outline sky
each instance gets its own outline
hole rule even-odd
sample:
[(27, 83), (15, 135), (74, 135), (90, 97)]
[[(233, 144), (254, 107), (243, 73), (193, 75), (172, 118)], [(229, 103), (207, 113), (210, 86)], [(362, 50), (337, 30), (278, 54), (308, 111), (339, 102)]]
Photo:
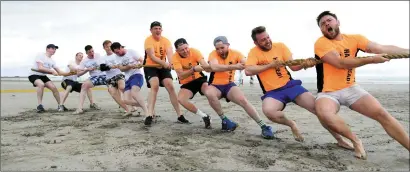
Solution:
[[(293, 54), (293, 59), (304, 59), (314, 56), (314, 43), (322, 35), (316, 23), (316, 18), (322, 11), (329, 10), (337, 15), (341, 23), (340, 29), (342, 33), (351, 34), (362, 34), (372, 41), (382, 44), (394, 45), (405, 48), (409, 48), (409, 1), (390, 2), (350, 1), (346, 2), (336, 1), (332, 2), (318, 1), (299, 2), (295, 1), (286, 2), (270, 1), (251, 2), (241, 1), (211, 2), (197, 1), (160, 2), (124, 1), (120, 2), (110, 1), (81, 2), (77, 1), (65, 2), (39, 1), (41, 2), (1, 1), (1, 76), (27, 76), (37, 54), (45, 52), (46, 45), (50, 43), (57, 44), (59, 48), (53, 57), (59, 67), (63, 67), (72, 60), (77, 52), (84, 52), (85, 45), (92, 45), (97, 53), (105, 54), (101, 43), (107, 39), (122, 44), (143, 54), (144, 39), (150, 35), (149, 26), (152, 21), (160, 21), (163, 26), (163, 36), (167, 37), (172, 43), (179, 38), (185, 38), (191, 47), (199, 49), (206, 59), (214, 48), (212, 44), (214, 37), (222, 35), (226, 36), (231, 44), (230, 48), (238, 50), (246, 56), (254, 44), (250, 35), (253, 28), (259, 26), (265, 26), (273, 42), (282, 42), (286, 44)], [(361, 67), (356, 70), (356, 76), (378, 76), (382, 77), (409, 76), (409, 59), (401, 59), (382, 64), (374, 64)], [(315, 68), (291, 73), (294, 78), (316, 77)], [(359, 56), (368, 55), (359, 52)]]

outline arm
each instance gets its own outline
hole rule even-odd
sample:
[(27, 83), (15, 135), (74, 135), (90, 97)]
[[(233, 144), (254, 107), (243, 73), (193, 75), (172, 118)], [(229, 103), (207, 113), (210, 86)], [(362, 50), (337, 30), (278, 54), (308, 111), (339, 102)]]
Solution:
[(148, 57), (150, 58), (155, 62), (163, 66), (164, 66), (167, 64), (159, 58), (155, 56), (154, 50), (153, 48), (149, 48), (147, 49), (146, 49)]
[(65, 72), (56, 67), (54, 67), (54, 70), (59, 74), (57, 75), (64, 76), (68, 76), (73, 75), (69, 72)]
[(264, 71), (272, 68), (274, 63), (265, 64), (261, 65), (258, 65), (258, 59), (256, 55), (252, 51), (248, 53), (248, 59), (246, 60), (245, 75), (247, 76), (251, 76), (256, 75)]
[(194, 67), (189, 70), (185, 71), (184, 71), (181, 69), (175, 69), (175, 70), (177, 74), (180, 79), (184, 79), (192, 75), (195, 71), (194, 72), (195, 68)]
[(203, 58), (199, 60), (199, 62), (203, 69), (207, 72), (212, 72), (211, 66), (210, 66)]
[(170, 44), (168, 48), (166, 48), (166, 52), (169, 63), (173, 62), (172, 61), (173, 51), (172, 45), (171, 47)]
[(368, 53), (381, 54), (409, 54), (409, 49), (406, 49), (402, 48), (392, 45), (382, 45), (375, 42), (372, 42), (370, 41), (367, 46), (365, 51)]
[(45, 68), (41, 62), (37, 62), (38, 70), (39, 72), (44, 73), (50, 74), (54, 73), (54, 70)]
[(373, 58), (350, 58), (340, 59), (340, 55), (339, 54), (336, 50), (332, 50), (326, 54), (321, 58), (322, 61), (336, 67), (336, 68), (343, 69), (347, 69), (356, 68), (364, 65), (373, 63)]
[(234, 65), (222, 65), (217, 63), (219, 62), (215, 59), (212, 59), (209, 64), (211, 66), (211, 70), (214, 72), (222, 72), (226, 71), (235, 70)]

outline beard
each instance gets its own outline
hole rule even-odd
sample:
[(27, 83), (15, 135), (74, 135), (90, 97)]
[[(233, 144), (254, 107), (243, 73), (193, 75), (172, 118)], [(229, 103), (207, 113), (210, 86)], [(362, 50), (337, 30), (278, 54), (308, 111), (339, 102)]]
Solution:
[(328, 33), (323, 33), (324, 36), (329, 39), (333, 39), (337, 37), (340, 33), (340, 31), (339, 27), (335, 27), (337, 28), (332, 29), (334, 28), (330, 28), (329, 27), (328, 32), (332, 32), (330, 34)]
[(222, 59), (226, 59), (228, 56), (228, 52), (224, 52), (223, 54), (219, 54), (219, 55)]
[(257, 45), (261, 50), (266, 51), (270, 51), (272, 48), (272, 42), (270, 42), (271, 47), (270, 45), (270, 47), (266, 45), (264, 46), (260, 44), (257, 44)]

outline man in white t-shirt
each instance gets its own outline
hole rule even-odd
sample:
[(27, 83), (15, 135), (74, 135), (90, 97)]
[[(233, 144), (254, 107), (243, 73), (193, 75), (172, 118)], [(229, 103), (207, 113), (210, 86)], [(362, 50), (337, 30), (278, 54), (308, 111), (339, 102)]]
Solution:
[(51, 90), (58, 104), (58, 110), (63, 111), (64, 109), (61, 103), (59, 93), (56, 87), (50, 79), (45, 74), (51, 74), (55, 76), (62, 75), (67, 75), (68, 73), (61, 71), (56, 65), (55, 61), (51, 58), (55, 53), (58, 48), (59, 47), (53, 44), (46, 45), (46, 53), (38, 54), (33, 65), (32, 69), (37, 71), (31, 71), (28, 80), (32, 83), (34, 87), (37, 87), (37, 97), (38, 101), (37, 112), (46, 112), (42, 104), (42, 100), (44, 91), (44, 87), (45, 87)]
[[(78, 108), (74, 113), (75, 114), (79, 114), (83, 113), (83, 106), (85, 99), (85, 95), (89, 89), (90, 89), (96, 86), (102, 85), (106, 85), (106, 73), (98, 69), (104, 62), (104, 61), (100, 56), (99, 54), (94, 53), (93, 47), (90, 45), (86, 45), (85, 49), (87, 56), (79, 65), (78, 76), (81, 76), (88, 72), (90, 76), (82, 85), (80, 93), (80, 100)], [(95, 104), (90, 104), (90, 108), (94, 108), (92, 106), (96, 104), (94, 103)]]
[[(68, 76), (64, 76), (62, 80), (61, 85), (65, 90), (62, 97), (62, 105), (64, 109), (64, 111), (67, 111), (67, 109), (64, 105), (65, 102), (69, 94), (70, 93), (74, 91), (80, 93), (81, 91), (82, 83), (78, 82), (78, 78), (77, 74), (76, 74)], [(67, 66), (69, 72), (70, 71), (77, 71), (79, 70), (79, 66), (83, 58), (83, 53), (79, 52), (75, 54), (75, 60), (70, 62)], [(95, 104), (94, 103), (92, 95), (92, 91), (90, 88), (87, 92), (87, 96), (89, 99), (91, 106), (91, 108), (98, 109), (100, 108)]]
[[(117, 60), (120, 64), (119, 69), (125, 73), (125, 80), (126, 78), (124, 93), (125, 99), (125, 103), (129, 105), (141, 107), (145, 113), (146, 117), (149, 116), (148, 109), (143, 97), (139, 92), (141, 90), (144, 80), (141, 69), (136, 68), (136, 64), (142, 64), (143, 60), (142, 56), (134, 50), (130, 49), (126, 49), (118, 42), (114, 42), (110, 47), (113, 52), (117, 55)], [(150, 125), (151, 121), (147, 118), (145, 118), (145, 125)]]
[(108, 89), (108, 91), (112, 97), (117, 103), (121, 107), (126, 111), (125, 116), (127, 116), (132, 115), (131, 108), (126, 105), (121, 97), (121, 92), (124, 92), (125, 85), (124, 74), (122, 74), (121, 70), (117, 68), (110, 68), (113, 66), (117, 66), (118, 64), (116, 56), (113, 52), (110, 47), (112, 43), (110, 40), (107, 40), (103, 42), (103, 47), (107, 54), (103, 58), (104, 62), (101, 69), (103, 71), (105, 71), (106, 75), (106, 82)]

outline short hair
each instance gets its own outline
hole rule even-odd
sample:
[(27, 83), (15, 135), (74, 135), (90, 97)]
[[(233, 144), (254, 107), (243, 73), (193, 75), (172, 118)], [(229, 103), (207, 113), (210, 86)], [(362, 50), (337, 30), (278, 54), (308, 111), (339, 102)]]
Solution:
[(78, 52), (74, 55), (77, 56), (81, 53), (83, 52)]
[(85, 45), (85, 50), (87, 53), (87, 51), (92, 49), (93, 47), (91, 45), (87, 45), (86, 47)]
[(180, 45), (184, 44), (188, 44), (186, 40), (184, 38), (181, 38), (177, 39), (174, 43), (175, 48), (177, 49)]
[(103, 47), (110, 43), (113, 43), (109, 40), (105, 40), (102, 45), (103, 45)]
[(156, 26), (160, 26), (162, 29), (162, 24), (160, 22), (156, 21), (155, 21), (151, 23), (150, 28), (151, 29)]
[(319, 14), (316, 20), (317, 21), (317, 25), (320, 26), (319, 21), (320, 23), (321, 18), (322, 18), (327, 15), (329, 15), (333, 17), (337, 20), (337, 18), (336, 14), (332, 13), (329, 11), (323, 11), (323, 12)]
[(256, 42), (256, 35), (262, 33), (266, 31), (266, 28), (263, 26), (259, 26), (257, 27), (253, 29), (252, 28), (252, 32), (251, 36), (254, 42), (255, 40)]

